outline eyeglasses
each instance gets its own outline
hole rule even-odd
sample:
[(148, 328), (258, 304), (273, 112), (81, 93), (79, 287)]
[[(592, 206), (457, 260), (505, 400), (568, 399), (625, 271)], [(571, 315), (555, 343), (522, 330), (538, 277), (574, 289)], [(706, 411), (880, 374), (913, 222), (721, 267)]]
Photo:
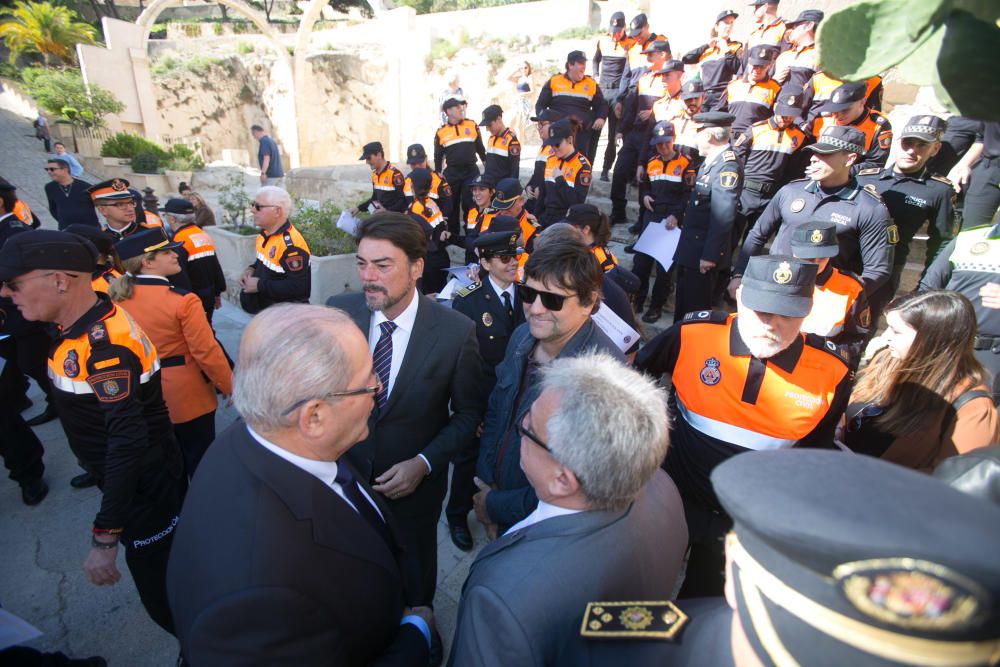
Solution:
[(6, 281), (0, 282), (0, 286), (6, 287), (11, 292), (18, 292), (22, 283), (40, 278), (48, 277), (54, 275), (59, 272), (48, 272), (40, 275), (24, 278), (17, 280)]
[(281, 208), (277, 205), (273, 205), (261, 204), (257, 202), (252, 202), (249, 207), (256, 211), (260, 211), (266, 208)]
[(542, 441), (539, 437), (522, 424), (524, 422), (519, 422), (516, 426), (516, 431), (520, 437), (528, 439), (551, 454), (552, 452), (548, 445)]
[(107, 207), (111, 207), (120, 209), (124, 210), (135, 207), (135, 202), (131, 200), (123, 201), (125, 200), (113, 203), (109, 202), (98, 204), (98, 206)]
[(43, 169), (47, 172), (52, 172), (61, 170), (66, 169), (63, 167), (46, 167)]
[(540, 296), (542, 304), (545, 308), (551, 311), (557, 311), (561, 310), (566, 299), (573, 295), (563, 295), (535, 289), (523, 284), (516, 284), (516, 290), (518, 295), (523, 303), (528, 304), (532, 304)]
[(332, 398), (371, 394), (375, 395), (381, 390), (382, 384), (378, 375), (373, 372), (372, 374), (375, 384), (372, 386), (354, 389), (350, 389), (334, 392), (330, 392), (319, 397), (312, 397), (303, 399), (295, 403), (283, 412), (281, 416), (286, 416), (302, 406), (312, 400), (319, 400), (326, 401)]
[(517, 261), (517, 260), (521, 253), (517, 253), (516, 255), (508, 255), (490, 254), (486, 256), (486, 259), (496, 259), (505, 265), (509, 264), (513, 261)]

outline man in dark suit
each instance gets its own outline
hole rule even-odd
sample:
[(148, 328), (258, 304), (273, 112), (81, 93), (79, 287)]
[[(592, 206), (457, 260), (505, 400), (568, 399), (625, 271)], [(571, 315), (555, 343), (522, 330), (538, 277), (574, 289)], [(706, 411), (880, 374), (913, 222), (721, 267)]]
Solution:
[(166, 587), (183, 655), (192, 665), (428, 665), (433, 618), (429, 608), (406, 610), (397, 534), (391, 512), (342, 455), (367, 434), (367, 419), (380, 386), (364, 339), (345, 313), (319, 306), (283, 304), (269, 308), (249, 322), (241, 341), (233, 400), (243, 419), (226, 430), (209, 449), (199, 467), (182, 512), (169, 561)]
[(362, 223), (358, 231), (358, 270), (363, 292), (337, 295), (326, 303), (348, 313), (368, 339), (376, 373), (380, 376), (382, 386), (367, 437), (351, 450), (348, 457), (371, 487), (385, 498), (400, 523), (403, 544), (412, 559), (405, 577), (409, 604), (428, 605), (433, 602), (437, 572), (437, 524), (446, 492), (448, 462), (474, 446), (475, 432), (483, 416), (482, 371), (474, 324), (467, 318), (417, 293), (416, 282), (423, 270), (427, 242), (421, 230), (404, 214), (380, 211)]
[(537, 509), (480, 552), (464, 586), (450, 659), (451, 665), (586, 665), (587, 646), (579, 634), (585, 606), (589, 600), (632, 600), (642, 594), (666, 601), (672, 594), (687, 545), (687, 531), (680, 495), (670, 479), (658, 467), (668, 447), (666, 393), (650, 380), (606, 354), (592, 353), (556, 360), (541, 370), (541, 393), (515, 427), (520, 437), (521, 464), (538, 498)]

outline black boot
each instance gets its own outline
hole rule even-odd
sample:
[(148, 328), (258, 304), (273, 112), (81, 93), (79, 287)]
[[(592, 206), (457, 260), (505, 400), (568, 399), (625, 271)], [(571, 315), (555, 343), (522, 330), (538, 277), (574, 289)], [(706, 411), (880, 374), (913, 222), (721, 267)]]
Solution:
[(24, 504), (28, 506), (34, 506), (40, 503), (46, 496), (49, 490), (48, 486), (41, 477), (21, 483), (21, 493)]
[(88, 488), (96, 485), (96, 480), (88, 471), (74, 477), (70, 481), (71, 488), (80, 489)]

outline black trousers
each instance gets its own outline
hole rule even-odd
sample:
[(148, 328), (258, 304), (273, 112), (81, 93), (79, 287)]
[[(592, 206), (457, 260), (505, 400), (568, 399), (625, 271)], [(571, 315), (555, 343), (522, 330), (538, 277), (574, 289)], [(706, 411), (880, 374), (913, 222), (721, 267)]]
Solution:
[(611, 191), (612, 211), (611, 216), (612, 222), (624, 220), (626, 215), (628, 184), (634, 180), (642, 149), (643, 137), (635, 132), (629, 132), (624, 138), (622, 147), (618, 154), (611, 182)]
[(725, 574), (725, 537), (732, 526), (732, 520), (724, 513), (712, 511), (685, 497), (684, 502), (685, 514), (689, 532), (689, 555), (683, 583), (678, 595), (678, 599), (684, 599), (721, 596), (724, 592)]
[(174, 433), (180, 447), (184, 460), (185, 470), (189, 479), (193, 477), (196, 469), (202, 457), (215, 438), (215, 410), (189, 421), (173, 425)]
[(590, 163), (593, 164), (594, 153), (596, 153), (596, 149), (597, 139), (594, 138), (594, 134), (599, 135), (599, 132), (589, 128), (579, 130), (573, 145), (578, 151), (585, 155)]
[(642, 311), (649, 288), (650, 276), (655, 267), (656, 274), (649, 302), (649, 309), (654, 310), (658, 308), (662, 309), (668, 300), (673, 283), (673, 278), (676, 272), (673, 264), (669, 270), (665, 271), (658, 261), (645, 253), (635, 252), (632, 271), (639, 279), (639, 288), (636, 298), (636, 304), (637, 310)]
[(982, 158), (973, 165), (966, 193), (961, 229), (965, 230), (991, 224), (1000, 203), (1000, 158)]
[[(19, 410), (23, 394), (23, 377), (16, 364), (5, 363), (0, 378), (0, 452), (11, 479), (19, 483), (29, 482), (41, 478), (44, 472), (44, 465), (42, 459), (44, 451), (40, 441), (21, 416)], [(6, 361), (7, 355), (14, 356), (15, 352), (13, 339), (9, 338), (0, 342), (0, 354)]]
[(703, 274), (697, 269), (677, 266), (677, 290), (674, 314), (674, 322), (680, 321), (687, 313), (711, 309), (713, 296), (716, 284), (718, 280), (719, 271), (714, 268)]
[(475, 473), (479, 451), (477, 442), (476, 446), (459, 454), (453, 462), (453, 467), (448, 501), (445, 512), (449, 523), (455, 523), (466, 526), (468, 513), (473, 509), (473, 497), (478, 490), (473, 480)]
[(473, 166), (470, 168), (457, 170), (445, 169), (444, 176), (452, 192), (452, 209), (447, 217), (448, 223), (448, 230), (451, 235), (451, 243), (458, 243), (463, 231), (468, 211), (475, 207), (469, 183), (479, 175), (478, 167)]
[(39, 330), (31, 333), (14, 335), (8, 340), (13, 340), (13, 351), (10, 357), (6, 357), (11, 372), (16, 374), (21, 378), (18, 384), (21, 392), (13, 398), (19, 402), (23, 400), (28, 388), (27, 380), (22, 376), (27, 376), (35, 380), (46, 396), (46, 402), (51, 404), (51, 386), (47, 371), (47, 359), (50, 346), (52, 341), (44, 331)]
[[(596, 158), (597, 149), (602, 133), (607, 132), (608, 140), (603, 156), (603, 164), (601, 168), (601, 172), (606, 172), (611, 170), (616, 159), (617, 149), (615, 137), (619, 120), (611, 108), (607, 121), (602, 129), (598, 131), (591, 131), (590, 147), (587, 155)], [(592, 157), (591, 161), (595, 169), (597, 165)], [(609, 106), (613, 107), (615, 103), (611, 102)]]
[(402, 546), (406, 553), (402, 563), (404, 581), (408, 583), (407, 588), (408, 606), (432, 606), (436, 588), (437, 570), (437, 522), (440, 516), (440, 510), (431, 513), (414, 516), (399, 516), (398, 525)]
[(450, 258), (445, 248), (442, 248), (434, 251), (428, 252), (425, 262), (424, 269), (420, 282), (420, 290), (422, 294), (434, 294), (440, 292), (446, 284), (448, 275), (445, 270), (451, 266)]
[(152, 551), (140, 553), (125, 545), (125, 561), (134, 581), (143, 606), (153, 621), (170, 634), (175, 634), (174, 624), (168, 602), (166, 588), (166, 572), (172, 534), (163, 545)]

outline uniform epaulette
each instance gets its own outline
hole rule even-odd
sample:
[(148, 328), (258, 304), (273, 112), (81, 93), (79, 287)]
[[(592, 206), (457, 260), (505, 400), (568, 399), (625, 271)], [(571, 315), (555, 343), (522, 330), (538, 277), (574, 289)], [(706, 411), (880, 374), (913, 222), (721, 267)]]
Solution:
[(880, 125), (884, 124), (888, 121), (887, 117), (880, 113), (872, 109), (871, 112), (875, 117), (874, 119), (876, 124)]
[(861, 189), (868, 194), (881, 203), (883, 200), (881, 196), (878, 192), (874, 185), (870, 184), (865, 184)]
[(824, 351), (837, 359), (846, 365), (849, 365), (849, 356), (846, 350), (841, 348), (831, 341), (822, 336), (816, 334), (808, 333), (805, 336), (805, 344), (815, 349)]
[(725, 150), (722, 156), (722, 161), (736, 161), (737, 157), (734, 151), (730, 150)]
[(954, 183), (947, 178), (943, 176), (936, 174), (931, 174), (930, 177), (933, 180), (941, 182), (948, 185), (949, 187), (954, 188)]
[(173, 292), (182, 296), (192, 293), (188, 290), (177, 286), (172, 285), (169, 287), (169, 291)]
[(680, 323), (702, 323), (725, 324), (729, 317), (728, 313), (721, 311), (716, 311), (705, 310), (686, 313)]
[(594, 639), (636, 638), (655, 638), (667, 640), (673, 639), (688, 621), (688, 616), (670, 601), (624, 601), (622, 602), (591, 602), (587, 604), (580, 631), (582, 637)]
[(876, 175), (882, 173), (882, 168), (876, 167), (872, 167), (874, 168), (869, 168), (861, 170), (858, 173), (859, 176)]
[(482, 286), (482, 282), (475, 282), (477, 283), (472, 283), (465, 287), (455, 292), (455, 297), (465, 297), (477, 290)]
[(853, 272), (849, 271), (845, 269), (837, 268), (836, 270), (841, 274), (852, 279), (856, 281), (861, 285), (864, 286), (864, 281), (860, 276)]

